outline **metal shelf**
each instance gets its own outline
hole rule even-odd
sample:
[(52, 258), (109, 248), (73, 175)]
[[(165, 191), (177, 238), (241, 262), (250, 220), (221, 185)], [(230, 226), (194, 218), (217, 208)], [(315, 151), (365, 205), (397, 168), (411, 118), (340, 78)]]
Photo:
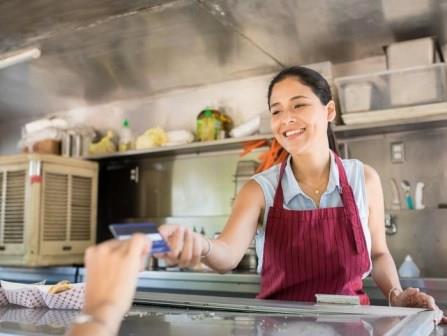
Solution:
[(359, 137), (382, 134), (391, 133), (405, 132), (425, 129), (429, 129), (447, 127), (447, 114), (440, 114), (427, 117), (414, 118), (408, 119), (402, 119), (389, 121), (370, 123), (351, 125), (342, 125), (333, 127), (337, 139), (347, 139), (355, 137)]
[[(96, 155), (84, 157), (89, 160), (103, 160), (121, 158), (130, 158), (153, 157), (172, 156), (186, 154), (196, 154), (219, 151), (241, 149), (244, 143), (251, 141), (272, 139), (273, 134), (260, 134), (252, 136), (239, 138), (230, 138), (212, 141), (202, 142), (194, 142), (189, 144), (172, 146), (165, 146), (147, 149)], [(390, 121), (350, 125), (342, 125), (334, 126), (333, 129), (337, 139), (344, 140), (351, 138), (368, 136), (381, 134), (413, 131), (417, 130), (447, 127), (447, 114), (440, 114), (427, 117), (395, 120)]]
[(134, 150), (123, 152), (118, 152), (107, 154), (95, 155), (84, 157), (84, 159), (93, 160), (102, 160), (118, 158), (127, 158), (132, 157), (136, 158), (143, 157), (153, 157), (172, 156), (186, 154), (197, 154), (201, 153), (228, 150), (241, 149), (245, 142), (268, 139), (272, 139), (272, 134), (253, 135), (253, 136), (237, 138), (230, 138), (212, 141), (200, 142), (195, 142), (183, 145), (165, 146), (140, 150)]

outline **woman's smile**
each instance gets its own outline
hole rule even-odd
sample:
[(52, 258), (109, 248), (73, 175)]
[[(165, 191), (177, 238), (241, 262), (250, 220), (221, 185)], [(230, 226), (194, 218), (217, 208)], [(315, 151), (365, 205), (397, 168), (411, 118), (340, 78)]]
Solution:
[(282, 133), (283, 137), (287, 138), (286, 139), (286, 140), (291, 141), (295, 140), (301, 137), (304, 132), (305, 132), (306, 128), (297, 128), (293, 129), (289, 129), (283, 132)]

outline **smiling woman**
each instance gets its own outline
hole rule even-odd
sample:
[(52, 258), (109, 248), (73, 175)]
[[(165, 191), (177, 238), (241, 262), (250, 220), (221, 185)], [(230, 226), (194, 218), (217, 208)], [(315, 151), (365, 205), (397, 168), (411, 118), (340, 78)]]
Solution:
[[(275, 137), (286, 150), (290, 152), (287, 146), (291, 144), (298, 138), (310, 137), (315, 139), (324, 138), (321, 133), (326, 129), (326, 133), (328, 134), (326, 147), (329, 146), (332, 151), (336, 151), (334, 138), (330, 128), (328, 128), (328, 122), (333, 121), (336, 115), (335, 106), (328, 83), (321, 75), (315, 76), (316, 72), (310, 69), (302, 67), (295, 67), (284, 70), (274, 77), (270, 84), (268, 91), (268, 102), (272, 116), (272, 127)], [(284, 118), (290, 118), (290, 123), (284, 123)]]
[[(276, 141), (288, 155), (285, 160), (252, 177), (243, 187), (235, 200), (232, 213), (223, 231), (216, 240), (210, 241), (186, 228), (175, 225), (161, 226), (160, 232), (171, 246), (171, 252), (158, 256), (183, 266), (191, 266), (202, 260), (213, 269), (222, 273), (231, 270), (238, 264), (255, 235), (258, 260), (258, 270), (261, 274), (261, 288), (257, 297), (263, 299), (306, 301), (315, 302), (315, 294), (336, 294), (358, 296), (362, 304), (369, 304), (369, 299), (363, 289), (362, 281), (369, 273), (392, 305), (422, 307), (439, 310), (431, 296), (411, 288), (402, 291), (394, 262), (385, 243), (383, 195), (379, 176), (374, 169), (357, 160), (343, 160), (336, 154), (334, 141), (329, 136), (328, 125), (336, 117), (336, 110), (327, 81), (318, 72), (302, 67), (292, 67), (283, 70), (273, 78), (268, 90), (268, 102), (271, 113), (271, 127)], [(258, 219), (263, 216), (262, 226), (257, 228)]]

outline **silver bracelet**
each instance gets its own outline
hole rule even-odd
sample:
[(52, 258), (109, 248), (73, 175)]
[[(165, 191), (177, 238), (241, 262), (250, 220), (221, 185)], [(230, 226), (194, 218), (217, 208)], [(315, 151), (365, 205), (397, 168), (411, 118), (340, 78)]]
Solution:
[(208, 244), (208, 248), (207, 252), (203, 255), (202, 254), (201, 259), (205, 259), (205, 258), (209, 257), (212, 251), (212, 244), (210, 239), (205, 236), (203, 236), (207, 242)]
[[(392, 306), (391, 301), (391, 295), (393, 292), (397, 290), (397, 291), (401, 291), (402, 293), (402, 290), (395, 286), (396, 287), (393, 287), (389, 290), (388, 295), (388, 302), (390, 307)], [(398, 295), (397, 293), (396, 298)]]
[(116, 335), (116, 333), (109, 328), (107, 324), (103, 321), (98, 319), (91, 315), (90, 314), (80, 313), (72, 320), (72, 324), (76, 324), (80, 325), (90, 323), (94, 323), (101, 326), (111, 335)]

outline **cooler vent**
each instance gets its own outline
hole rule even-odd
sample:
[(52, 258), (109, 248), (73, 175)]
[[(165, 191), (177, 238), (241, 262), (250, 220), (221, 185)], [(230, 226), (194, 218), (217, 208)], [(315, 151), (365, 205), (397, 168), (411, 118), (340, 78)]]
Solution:
[(91, 195), (92, 191), (92, 178), (88, 177), (72, 176), (71, 205), (71, 220), (70, 239), (71, 241), (86, 240), (90, 240), (91, 224), (92, 199)]
[(45, 187), (43, 210), (44, 210), (43, 227), (43, 241), (64, 241), (67, 237), (67, 228), (68, 220), (67, 216), (68, 200), (68, 175), (64, 174), (50, 173), (46, 173), (44, 177)]
[(0, 175), (0, 206), (0, 218), (4, 222), (0, 224), (0, 229), (3, 228), (3, 244), (18, 244), (23, 243), (24, 235), (25, 196), (26, 170), (22, 170), (20, 171), (11, 171), (1, 174)]

